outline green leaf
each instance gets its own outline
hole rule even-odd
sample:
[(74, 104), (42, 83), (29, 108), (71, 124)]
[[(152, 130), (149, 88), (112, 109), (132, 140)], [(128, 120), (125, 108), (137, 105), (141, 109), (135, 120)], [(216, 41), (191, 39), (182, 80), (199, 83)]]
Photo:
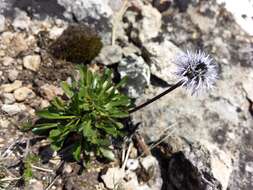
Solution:
[(34, 133), (50, 129), (57, 127), (59, 124), (60, 123), (45, 123), (41, 124), (38, 124), (34, 126), (36, 127), (32, 129), (32, 133), (33, 131)]
[(62, 132), (58, 129), (54, 129), (50, 131), (49, 138), (54, 139), (54, 138), (58, 138), (61, 134)]
[(61, 115), (57, 113), (52, 113), (47, 110), (40, 110), (42, 111), (38, 111), (37, 114), (39, 116), (42, 118), (49, 119), (70, 119), (78, 117), (76, 116), (71, 116)]
[(81, 125), (83, 125), (83, 136), (86, 137), (89, 142), (93, 144), (97, 144), (98, 143), (97, 140), (98, 139), (97, 135), (97, 131), (94, 129), (93, 128), (91, 124), (91, 120), (87, 121), (89, 122), (85, 122)]
[(127, 83), (127, 76), (126, 76), (121, 79), (121, 81), (114, 87), (117, 88), (124, 87)]
[(73, 156), (75, 160), (80, 161), (81, 155), (81, 145), (78, 141), (78, 144), (77, 142), (73, 148)]
[(115, 160), (115, 156), (113, 152), (111, 150), (103, 148), (99, 148), (101, 154), (106, 158), (112, 161)]
[(65, 140), (61, 140), (61, 139), (57, 141), (50, 139), (51, 141), (51, 145), (50, 146), (54, 151), (58, 151), (62, 148), (64, 141)]
[(110, 113), (110, 116), (114, 118), (125, 118), (129, 116), (129, 113), (127, 112), (114, 112)]
[(96, 124), (96, 127), (103, 130), (104, 131), (108, 134), (114, 136), (112, 137), (117, 137), (118, 133), (118, 131), (112, 124), (110, 127), (110, 124), (103, 124), (99, 123), (101, 124)]
[(89, 70), (87, 70), (86, 77), (86, 85), (90, 87), (91, 87), (92, 83), (93, 75), (91, 71)]
[(64, 111), (65, 109), (64, 107), (64, 103), (60, 98), (56, 97), (51, 101), (51, 104), (57, 108), (59, 110)]
[(64, 82), (61, 83), (61, 86), (64, 92), (67, 96), (69, 98), (71, 98), (74, 94), (74, 93), (71, 89), (71, 88), (68, 83), (64, 81)]

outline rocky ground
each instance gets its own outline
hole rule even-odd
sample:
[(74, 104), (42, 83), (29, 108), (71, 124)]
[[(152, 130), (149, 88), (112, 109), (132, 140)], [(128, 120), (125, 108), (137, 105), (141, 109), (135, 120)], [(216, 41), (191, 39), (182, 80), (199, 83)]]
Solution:
[[(78, 0), (32, 1), (0, 0), (0, 134), (0, 177), (6, 178), (5, 189), (62, 189), (115, 189), (111, 175), (124, 176), (124, 180), (118, 189), (143, 189), (190, 190), (204, 189), (253, 190), (253, 50), (253, 38), (246, 34), (235, 22), (232, 15), (225, 8), (214, 1), (194, 0), (190, 3), (186, 0), (148, 0), (128, 1)], [(219, 65), (219, 79), (215, 89), (203, 95), (193, 96), (182, 87), (142, 110), (132, 115), (132, 122), (139, 123), (138, 131), (144, 138), (147, 144), (151, 144), (166, 136), (166, 140), (155, 148), (142, 159), (137, 159), (136, 147), (131, 149), (130, 158), (126, 163), (127, 173), (122, 172), (117, 163), (102, 163), (95, 160), (90, 168), (84, 170), (78, 164), (71, 162), (62, 162), (60, 158), (49, 149), (47, 140), (21, 131), (21, 125), (29, 118), (35, 118), (35, 111), (47, 106), (54, 96), (61, 96), (63, 93), (60, 87), (61, 81), (70, 79), (74, 72), (75, 63), (56, 59), (49, 53), (49, 45), (60, 36), (70, 23), (84, 23), (95, 29), (102, 38), (104, 46), (99, 55), (93, 60), (92, 67), (109, 67), (114, 69), (119, 76), (127, 75), (129, 79), (126, 92), (139, 103), (157, 94), (176, 82), (173, 60), (178, 53), (188, 50), (195, 51), (201, 49), (210, 54)], [(33, 177), (24, 185), (20, 179), (28, 154), (39, 155), (39, 161), (31, 158)]]

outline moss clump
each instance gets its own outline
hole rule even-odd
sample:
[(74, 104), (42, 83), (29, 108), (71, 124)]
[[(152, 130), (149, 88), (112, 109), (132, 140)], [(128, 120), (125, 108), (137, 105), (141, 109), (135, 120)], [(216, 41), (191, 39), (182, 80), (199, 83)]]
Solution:
[(96, 32), (87, 26), (74, 24), (75, 25), (70, 25), (63, 33), (55, 42), (53, 42), (49, 48), (51, 54), (58, 59), (63, 59), (71, 62), (78, 63), (84, 63), (86, 64), (91, 62), (99, 53), (103, 45), (101, 41), (101, 39), (96, 33)]

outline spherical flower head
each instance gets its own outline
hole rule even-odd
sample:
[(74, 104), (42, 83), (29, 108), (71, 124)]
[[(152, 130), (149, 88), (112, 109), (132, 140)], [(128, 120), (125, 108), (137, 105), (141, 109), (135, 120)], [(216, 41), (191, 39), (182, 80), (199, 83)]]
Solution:
[(183, 83), (183, 86), (190, 90), (192, 94), (197, 94), (201, 91), (206, 91), (212, 88), (213, 88), (214, 85), (218, 77), (218, 66), (209, 55), (208, 55), (203, 52), (199, 51), (195, 53), (194, 53), (187, 51), (187, 53), (184, 53), (176, 57), (175, 64), (176, 62), (177, 68), (176, 73), (175, 73), (180, 79)]

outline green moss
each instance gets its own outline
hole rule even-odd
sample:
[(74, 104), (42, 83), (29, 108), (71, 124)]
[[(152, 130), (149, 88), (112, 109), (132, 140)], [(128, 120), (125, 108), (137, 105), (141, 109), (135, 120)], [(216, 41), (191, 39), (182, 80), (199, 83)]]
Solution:
[(24, 161), (24, 165), (23, 178), (26, 184), (30, 181), (29, 180), (33, 177), (32, 167), (32, 163), (33, 164), (39, 161), (39, 157), (36, 155), (32, 154), (28, 154)]
[(74, 24), (76, 25), (70, 25), (56, 41), (52, 43), (50, 47), (49, 48), (51, 54), (55, 57), (59, 59), (63, 59), (71, 62), (78, 63), (90, 63), (99, 53), (103, 45), (101, 41), (101, 38), (97, 35), (95, 31), (88, 27), (84, 25), (80, 25)]

